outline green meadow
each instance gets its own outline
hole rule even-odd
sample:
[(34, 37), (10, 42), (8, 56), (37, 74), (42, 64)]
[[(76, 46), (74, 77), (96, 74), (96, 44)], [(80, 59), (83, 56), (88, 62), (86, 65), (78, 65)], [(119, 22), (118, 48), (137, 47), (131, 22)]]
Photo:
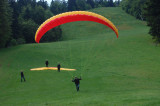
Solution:
[[(0, 49), (0, 106), (73, 106), (144, 106), (159, 106), (160, 102), (160, 47), (155, 45), (151, 37), (148, 33), (149, 29), (144, 21), (140, 21), (129, 15), (119, 8), (97, 8), (90, 11), (104, 16), (114, 23), (114, 24), (119, 30), (119, 38), (117, 38), (115, 33), (110, 29), (103, 25), (93, 22), (78, 22), (68, 23), (60, 26), (63, 30), (63, 37), (61, 41), (49, 43), (38, 43), (21, 45), (8, 48)], [(49, 66), (54, 67), (59, 63), (65, 68), (77, 69), (73, 72), (67, 71), (58, 72), (54, 70), (34, 71), (30, 71), (31, 68), (45, 67), (45, 60), (49, 59)], [(71, 80), (73, 76), (82, 76), (79, 93), (76, 90), (75, 85)], [(21, 83), (20, 73), (23, 69), (26, 81)]]

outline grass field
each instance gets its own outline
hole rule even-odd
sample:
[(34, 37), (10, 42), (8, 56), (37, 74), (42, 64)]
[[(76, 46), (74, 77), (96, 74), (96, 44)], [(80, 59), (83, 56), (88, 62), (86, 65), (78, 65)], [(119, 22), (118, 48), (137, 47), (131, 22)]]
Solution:
[[(137, 20), (133, 17), (127, 14), (119, 8), (97, 8), (90, 11), (103, 15), (114, 23), (119, 28), (119, 37), (117, 40), (115, 33), (111, 30), (100, 24), (92, 22), (77, 22), (65, 24), (61, 26), (63, 30), (63, 41), (49, 43), (31, 44), (21, 45), (9, 48), (1, 49), (0, 52), (0, 106), (8, 105), (9, 106), (43, 106), (47, 105), (52, 106), (90, 106), (94, 105), (103, 106), (150, 106), (160, 106), (160, 56), (159, 57), (160, 47), (155, 45), (148, 33), (149, 29), (144, 22)], [(40, 71), (28, 71), (32, 68), (43, 67), (46, 59), (49, 59), (49, 66), (57, 66), (58, 63), (61, 63), (62, 67), (69, 68), (74, 68), (78, 70), (75, 72), (61, 71), (60, 73), (52, 70)], [(76, 92), (75, 85), (71, 81), (72, 76), (82, 76), (82, 80), (80, 86), (80, 92)], [(25, 84), (20, 82), (20, 71), (23, 70), (26, 80)]]

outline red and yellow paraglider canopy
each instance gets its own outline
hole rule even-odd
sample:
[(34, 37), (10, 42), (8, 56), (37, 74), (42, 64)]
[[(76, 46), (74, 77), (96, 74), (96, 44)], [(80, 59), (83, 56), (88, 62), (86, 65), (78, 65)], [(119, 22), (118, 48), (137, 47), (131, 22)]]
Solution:
[(75, 11), (71, 12), (66, 12), (52, 17), (47, 20), (42, 24), (41, 24), (36, 33), (35, 38), (35, 40), (38, 44), (41, 38), (46, 32), (55, 27), (66, 23), (78, 21), (91, 21), (103, 24), (109, 27), (110, 28), (116, 33), (118, 39), (118, 30), (111, 21), (110, 21), (106, 18), (98, 14), (92, 12), (82, 11)]

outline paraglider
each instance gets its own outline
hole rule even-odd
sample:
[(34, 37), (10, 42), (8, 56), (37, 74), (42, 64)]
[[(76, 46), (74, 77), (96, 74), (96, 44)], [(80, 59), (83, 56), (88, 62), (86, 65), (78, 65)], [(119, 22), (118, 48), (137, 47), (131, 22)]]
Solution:
[(38, 44), (41, 38), (46, 32), (55, 27), (66, 23), (78, 21), (91, 21), (99, 23), (104, 25), (110, 28), (116, 33), (118, 39), (118, 31), (116, 27), (115, 27), (113, 23), (106, 18), (98, 14), (92, 12), (82, 11), (75, 11), (71, 12), (67, 12), (54, 16), (50, 18), (40, 25), (40, 26), (37, 31), (35, 35), (35, 40)]
[[(49, 70), (58, 70), (57, 67), (42, 67), (38, 68), (33, 68), (29, 70), (31, 71), (36, 71)], [(76, 69), (63, 68), (60, 68), (60, 70), (69, 71), (76, 71)]]

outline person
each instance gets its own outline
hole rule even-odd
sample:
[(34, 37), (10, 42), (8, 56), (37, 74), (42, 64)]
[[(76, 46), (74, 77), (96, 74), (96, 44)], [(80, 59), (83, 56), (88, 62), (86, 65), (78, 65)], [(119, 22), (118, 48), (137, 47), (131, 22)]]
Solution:
[(71, 81), (74, 82), (75, 82), (76, 87), (78, 93), (79, 89), (80, 80), (82, 80), (81, 77), (79, 78), (75, 76), (75, 78)]
[(59, 63), (57, 66), (58, 72), (60, 72), (61, 65)]
[(45, 63), (46, 65), (47, 68), (49, 63), (47, 59)]
[(25, 83), (25, 78), (22, 70), (21, 73), (21, 83), (23, 78), (24, 81)]

